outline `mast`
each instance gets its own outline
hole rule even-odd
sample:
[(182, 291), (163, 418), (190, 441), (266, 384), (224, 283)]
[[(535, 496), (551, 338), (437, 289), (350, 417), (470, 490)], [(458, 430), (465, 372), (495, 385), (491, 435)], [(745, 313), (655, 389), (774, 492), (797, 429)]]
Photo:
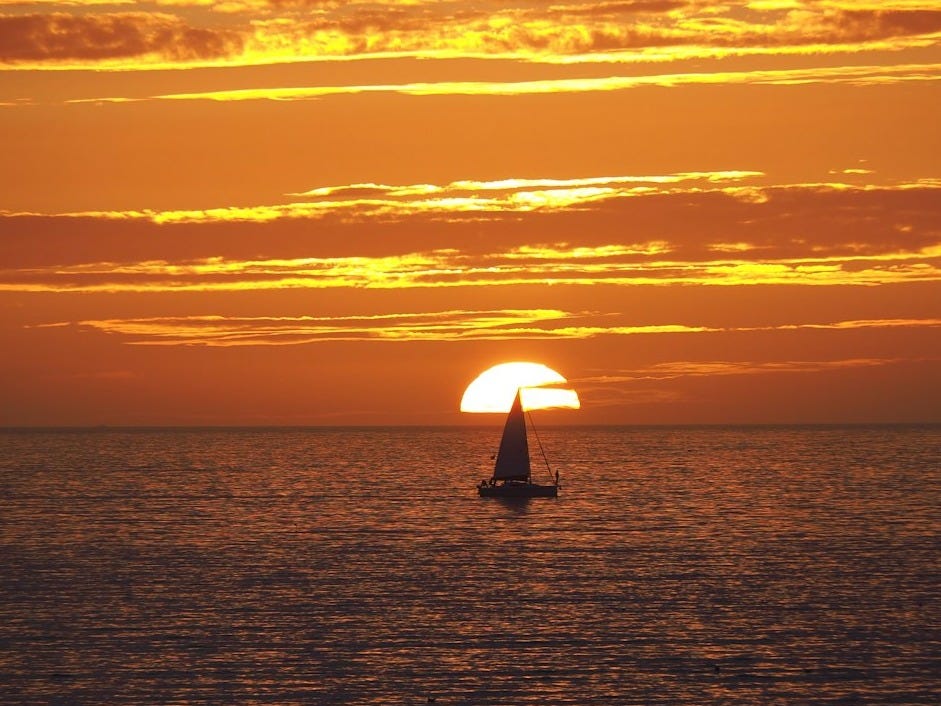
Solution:
[[(531, 413), (527, 413), (529, 418), (529, 424), (535, 437), (547, 471), (551, 479), (552, 475), (552, 470), (549, 463), (548, 458), (542, 445), (538, 432), (534, 423), (533, 422)], [(559, 475), (557, 470), (555, 476), (555, 484), (559, 485)]]
[(521, 393), (518, 388), (514, 401), (506, 420), (493, 474), (494, 480), (529, 480), (531, 473), (530, 461), (525, 420), (521, 399)]

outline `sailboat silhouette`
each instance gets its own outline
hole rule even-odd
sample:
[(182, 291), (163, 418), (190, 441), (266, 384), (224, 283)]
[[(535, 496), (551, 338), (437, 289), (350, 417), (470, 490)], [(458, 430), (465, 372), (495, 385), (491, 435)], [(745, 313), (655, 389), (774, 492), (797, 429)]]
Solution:
[(559, 486), (557, 473), (553, 484), (544, 485), (533, 482), (525, 415), (522, 407), (521, 392), (518, 388), (515, 399), (506, 419), (492, 477), (477, 484), (478, 492), (481, 497), (516, 498), (549, 497), (557, 497)]

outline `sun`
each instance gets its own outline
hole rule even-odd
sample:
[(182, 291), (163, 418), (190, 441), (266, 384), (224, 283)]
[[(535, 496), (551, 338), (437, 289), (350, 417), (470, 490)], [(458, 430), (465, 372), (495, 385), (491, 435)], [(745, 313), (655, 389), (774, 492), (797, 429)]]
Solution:
[(579, 409), (581, 404), (575, 390), (556, 387), (561, 383), (567, 382), (563, 376), (545, 365), (531, 362), (509, 362), (494, 366), (482, 373), (467, 387), (462, 398), (460, 408), (461, 412), (484, 413), (505, 413), (509, 411), (518, 389), (522, 388), (522, 401), (524, 409), (565, 408)]

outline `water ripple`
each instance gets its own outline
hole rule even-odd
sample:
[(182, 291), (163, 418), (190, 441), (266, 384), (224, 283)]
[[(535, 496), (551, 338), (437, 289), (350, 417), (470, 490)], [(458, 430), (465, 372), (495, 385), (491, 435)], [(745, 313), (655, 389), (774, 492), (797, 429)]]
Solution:
[(420, 704), (562, 704), (831, 703), (935, 704), (941, 701), (937, 672), (941, 646), (938, 598), (941, 515), (941, 430), (937, 427), (656, 428), (546, 429), (540, 436), (564, 480), (561, 498), (520, 503), (479, 500), (473, 485), (488, 472), (495, 431), (478, 429), (284, 430), (119, 430), (0, 433), (0, 533), (4, 562), (0, 585), (0, 701), (21, 704)]

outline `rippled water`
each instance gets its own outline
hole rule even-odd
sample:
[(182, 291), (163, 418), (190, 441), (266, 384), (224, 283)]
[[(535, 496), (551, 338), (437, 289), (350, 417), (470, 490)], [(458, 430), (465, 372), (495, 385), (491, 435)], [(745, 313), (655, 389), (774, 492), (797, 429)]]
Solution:
[(541, 440), (564, 481), (560, 497), (513, 504), (475, 497), (475, 482), (487, 475), (498, 429), (181, 430), (0, 431), (0, 703), (15, 704), (421, 704), (434, 697), (438, 704), (936, 704), (941, 702), (941, 571), (941, 426), (927, 427), (563, 428), (542, 430)]

